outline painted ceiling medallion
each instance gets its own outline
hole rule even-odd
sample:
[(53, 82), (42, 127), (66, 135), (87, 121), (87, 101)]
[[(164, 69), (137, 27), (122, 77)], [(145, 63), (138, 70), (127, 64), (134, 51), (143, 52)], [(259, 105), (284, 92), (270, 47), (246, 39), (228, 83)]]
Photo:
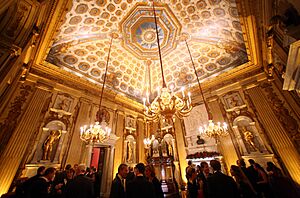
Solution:
[[(144, 3), (138, 3), (128, 12), (129, 14), (123, 18), (123, 20), (119, 23), (120, 29), (124, 37), (122, 41), (122, 46), (131, 53), (140, 59), (144, 59), (149, 58), (156, 59), (158, 58), (157, 53), (158, 47), (157, 49), (155, 26), (153, 17), (153, 13), (151, 9), (148, 4), (143, 2)], [(167, 4), (161, 4), (156, 7), (156, 9), (158, 20), (159, 39), (160, 39), (162, 54), (165, 55), (171, 51), (176, 48), (176, 44), (175, 39), (180, 34), (181, 30), (181, 25), (170, 9)]]

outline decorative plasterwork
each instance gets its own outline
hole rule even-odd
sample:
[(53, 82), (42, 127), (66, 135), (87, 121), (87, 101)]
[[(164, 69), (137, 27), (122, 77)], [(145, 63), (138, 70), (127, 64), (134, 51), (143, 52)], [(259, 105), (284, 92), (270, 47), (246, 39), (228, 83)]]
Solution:
[[(63, 19), (62, 25), (56, 28), (57, 32), (46, 61), (60, 68), (96, 84), (103, 81), (104, 65), (107, 55), (109, 36), (111, 32), (117, 32), (120, 37), (113, 42), (112, 55), (109, 68), (108, 81), (109, 87), (119, 93), (124, 93), (131, 98), (140, 101), (147, 84), (146, 63), (148, 58), (152, 59), (150, 71), (152, 92), (161, 84), (160, 72), (158, 61), (153, 59), (156, 47), (142, 42), (142, 37), (152, 40), (153, 33), (151, 24), (146, 17), (137, 19), (133, 25), (128, 25), (128, 17), (133, 16), (138, 5), (144, 4), (139, 1), (116, 1), (109, 2), (104, 0), (90, 1), (74, 1), (71, 8)], [(201, 80), (213, 79), (223, 73), (230, 74), (231, 70), (248, 61), (240, 20), (235, 1), (231, 0), (222, 1), (218, 0), (180, 1), (167, 0), (158, 5), (157, 10), (166, 10), (166, 18), (174, 24), (168, 27), (163, 19), (159, 20), (159, 27), (163, 35), (170, 35), (170, 28), (177, 28), (173, 34), (179, 35), (181, 26), (181, 35), (187, 36), (196, 68)], [(196, 80), (187, 51), (184, 43), (179, 42), (179, 38), (169, 36), (162, 42), (164, 49), (163, 63), (166, 76), (167, 85), (175, 84), (175, 89), (183, 86), (193, 86)], [(130, 41), (133, 46), (143, 50), (149, 51), (149, 56), (137, 56), (138, 50), (134, 53), (129, 49), (129, 45), (124, 45), (127, 31), (119, 27), (122, 22), (128, 26), (132, 35)]]
[[(153, 16), (153, 8), (147, 3), (136, 3), (135, 7), (133, 7), (123, 19), (119, 24), (121, 33), (123, 34), (122, 46), (139, 59), (158, 59), (157, 46), (157, 38), (154, 19)], [(178, 37), (181, 29), (181, 25), (170, 9), (168, 5), (162, 4), (156, 4), (155, 8), (156, 12), (158, 26), (158, 30), (161, 48), (163, 55), (167, 54), (177, 47), (176, 37)]]

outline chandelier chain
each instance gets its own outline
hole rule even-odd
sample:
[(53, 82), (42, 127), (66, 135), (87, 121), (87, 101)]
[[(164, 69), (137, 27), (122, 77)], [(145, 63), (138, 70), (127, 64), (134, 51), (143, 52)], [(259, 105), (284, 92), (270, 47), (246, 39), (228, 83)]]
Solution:
[(163, 84), (163, 88), (167, 87), (166, 86), (166, 84), (164, 76), (163, 67), (161, 53), (160, 43), (158, 29), (156, 14), (154, 3), (154, 0), (153, 2), (153, 11), (155, 23), (155, 25), (157, 40), (158, 48), (160, 61), (160, 65), (162, 76)]
[[(105, 70), (103, 83), (101, 92), (100, 101), (99, 107), (99, 111), (100, 113), (102, 103), (104, 88), (105, 86), (107, 73), (108, 69), (108, 65), (109, 63), (111, 50), (113, 41), (113, 36), (111, 36), (110, 44), (109, 48), (108, 55), (106, 63), (106, 68)], [(100, 121), (99, 119), (98, 121)]]
[(204, 105), (205, 105), (208, 116), (208, 120), (211, 120), (212, 118), (212, 116), (208, 105), (205, 99), (203, 92), (202, 87), (200, 83), (199, 77), (197, 72), (195, 66), (192, 55), (191, 54), (189, 46), (187, 42), (187, 40), (185, 40), (185, 41), (189, 54), (192, 64), (197, 80), (199, 89), (200, 89), (200, 92), (203, 99)]

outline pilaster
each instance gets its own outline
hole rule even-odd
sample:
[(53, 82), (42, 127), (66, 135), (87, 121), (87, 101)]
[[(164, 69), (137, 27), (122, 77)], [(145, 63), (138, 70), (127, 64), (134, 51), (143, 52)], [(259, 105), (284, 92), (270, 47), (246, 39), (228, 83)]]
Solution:
[(120, 140), (116, 142), (115, 147), (114, 163), (113, 164), (114, 168), (113, 169), (113, 174), (114, 176), (117, 172), (118, 167), (122, 162), (122, 153), (123, 143), (123, 139), (124, 123), (125, 117), (124, 113), (119, 111), (117, 114), (117, 119), (116, 132), (115, 130), (116, 136), (120, 137)]
[(88, 125), (89, 119), (89, 114), (91, 107), (91, 101), (87, 100), (88, 99), (81, 98), (79, 102), (80, 104), (79, 110), (76, 122), (74, 129), (73, 134), (71, 137), (70, 146), (68, 153), (66, 164), (76, 164), (80, 163), (82, 159), (80, 159), (80, 153), (82, 153), (83, 143), (81, 139), (80, 138), (80, 127), (84, 125)]
[[(236, 164), (236, 160), (238, 160), (238, 155), (235, 149), (234, 144), (229, 134), (228, 136), (222, 137), (220, 138), (220, 142), (218, 146), (218, 152), (222, 152), (221, 153), (224, 158), (223, 158), (226, 165), (226, 167), (222, 167), (229, 173), (230, 172), (229, 169), (230, 165)], [(209, 102), (210, 109), (213, 115), (213, 119), (214, 123), (220, 122), (223, 123), (224, 121), (224, 117), (223, 119), (222, 114), (218, 101), (216, 100)], [(229, 133), (231, 133), (230, 129), (229, 128)]]
[(39, 114), (40, 115), (43, 109), (45, 103), (51, 94), (47, 88), (42, 87), (38, 87), (35, 91), (23, 115), (15, 129), (7, 145), (4, 150), (0, 160), (1, 160), (0, 169), (0, 184), (1, 182), (0, 191), (0, 195), (7, 192), (22, 160), (22, 158), (26, 151), (26, 149), (30, 140), (31, 136), (38, 127), (37, 124), (40, 118)]
[(138, 145), (137, 143), (138, 149), (137, 147), (138, 155), (138, 162), (142, 162), (144, 163), (146, 162), (145, 155), (145, 149), (143, 141), (145, 137), (145, 124), (143, 119), (142, 118), (138, 118), (137, 121), (137, 131), (138, 129), (137, 136), (137, 141)]
[(179, 162), (181, 175), (181, 183), (185, 183), (187, 182), (186, 178), (185, 174), (186, 176), (185, 168), (186, 168), (188, 164), (187, 163), (186, 157), (187, 157), (186, 149), (185, 148), (184, 131), (182, 127), (182, 123), (180, 119), (176, 118), (174, 125), (176, 138), (177, 150)]
[(277, 118), (261, 89), (259, 87), (255, 87), (248, 90), (249, 95), (253, 103), (256, 108), (258, 116), (260, 116), (262, 122), (270, 139), (287, 169), (290, 175), (294, 181), (300, 184), (300, 166), (299, 168), (300, 161), (300, 157), (296, 149), (281, 123)]

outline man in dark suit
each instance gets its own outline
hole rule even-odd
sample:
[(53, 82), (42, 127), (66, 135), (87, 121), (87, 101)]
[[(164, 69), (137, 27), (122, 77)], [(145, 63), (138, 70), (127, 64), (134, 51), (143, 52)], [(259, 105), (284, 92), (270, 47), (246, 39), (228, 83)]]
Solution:
[(110, 198), (126, 198), (126, 188), (127, 182), (126, 178), (128, 173), (128, 166), (125, 164), (120, 164), (118, 168), (118, 172), (112, 183), (110, 195)]
[(259, 175), (257, 170), (255, 170), (254, 165), (256, 163), (253, 159), (249, 159), (248, 161), (250, 164), (250, 165), (247, 169), (247, 176), (250, 181), (253, 185), (253, 186), (257, 191), (257, 183), (259, 180)]
[(37, 179), (43, 175), (44, 175), (45, 171), (45, 166), (40, 166), (37, 170), (37, 174), (34, 176), (28, 179), (24, 182), (18, 186), (17, 185), (16, 192), (16, 197), (21, 198), (28, 197), (28, 194), (30, 190), (31, 186)]
[(198, 175), (198, 181), (201, 180), (203, 184), (203, 193), (205, 198), (208, 197), (208, 186), (207, 181), (208, 177), (212, 175), (209, 171), (209, 166), (207, 162), (201, 162), (200, 167), (201, 167), (201, 171)]
[(49, 197), (51, 187), (51, 183), (55, 177), (56, 169), (52, 167), (48, 168), (47, 168), (43, 176), (42, 176), (38, 178), (30, 185), (29, 190), (27, 196), (29, 198), (45, 198)]
[(92, 179), (88, 177), (84, 176), (86, 168), (85, 165), (79, 165), (77, 169), (76, 170), (76, 176), (73, 181), (70, 182), (69, 185), (66, 186), (66, 198), (94, 198), (94, 188)]
[(127, 197), (130, 198), (155, 198), (154, 188), (152, 184), (148, 181), (147, 181), (145, 177), (144, 178), (145, 167), (143, 163), (138, 163), (136, 166), (136, 176), (134, 180), (127, 185)]
[(132, 181), (135, 177), (135, 176), (134, 172), (133, 167), (129, 167), (129, 171), (126, 178), (126, 182), (128, 182)]
[(222, 198), (226, 197), (235, 198), (240, 198), (237, 186), (234, 180), (230, 177), (226, 175), (221, 172), (221, 165), (219, 161), (215, 160), (210, 160), (210, 165), (213, 169), (214, 173), (210, 176), (207, 178), (208, 188), (208, 196), (211, 198)]

